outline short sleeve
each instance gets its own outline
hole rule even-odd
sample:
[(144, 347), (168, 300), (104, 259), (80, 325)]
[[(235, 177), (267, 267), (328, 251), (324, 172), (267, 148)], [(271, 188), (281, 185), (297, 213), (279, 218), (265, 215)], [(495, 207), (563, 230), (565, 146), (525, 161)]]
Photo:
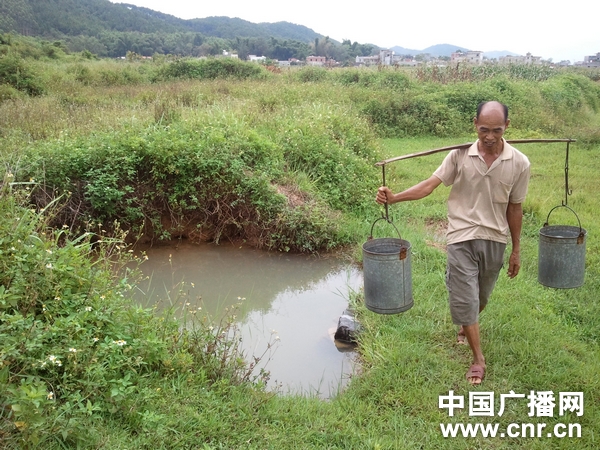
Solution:
[(526, 197), (530, 175), (530, 166), (528, 161), (526, 165), (517, 178), (510, 193), (509, 202), (514, 204), (523, 203)]
[(449, 186), (453, 184), (455, 180), (457, 173), (457, 166), (456, 162), (457, 156), (457, 150), (452, 150), (444, 159), (440, 166), (436, 169), (433, 175), (439, 178), (445, 186)]

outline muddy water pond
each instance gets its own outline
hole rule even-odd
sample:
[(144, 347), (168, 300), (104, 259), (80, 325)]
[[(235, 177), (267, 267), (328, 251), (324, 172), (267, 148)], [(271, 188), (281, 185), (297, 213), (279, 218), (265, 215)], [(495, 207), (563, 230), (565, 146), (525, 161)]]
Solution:
[(174, 306), (176, 315), (205, 314), (214, 319), (220, 318), (234, 309), (240, 332), (242, 348), (247, 358), (264, 355), (260, 361), (257, 370), (263, 367), (271, 373), (268, 387), (282, 393), (315, 395), (327, 399), (342, 389), (355, 369), (355, 354), (352, 349), (335, 342), (333, 338), (340, 316), (348, 306), (349, 293), (362, 287), (362, 273), (356, 268), (333, 257), (320, 257), (262, 251), (232, 244), (195, 244), (182, 242), (175, 246), (157, 246), (142, 249), (148, 258), (140, 267), (147, 279), (139, 284), (138, 301), (144, 306), (162, 309)]

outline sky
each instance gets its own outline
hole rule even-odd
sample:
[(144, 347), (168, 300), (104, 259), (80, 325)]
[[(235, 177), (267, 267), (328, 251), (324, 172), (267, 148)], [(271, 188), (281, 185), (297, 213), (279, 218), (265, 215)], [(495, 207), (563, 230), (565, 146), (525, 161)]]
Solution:
[(278, 0), (132, 0), (120, 1), (110, 0), (114, 3), (126, 3), (148, 8), (184, 19), (218, 16), (237, 17), (254, 23), (286, 21), (304, 26), (340, 42), (345, 39), (372, 44), (386, 48), (397, 46), (419, 50), (438, 44), (449, 44), (480, 51), (506, 51), (523, 55), (528, 52), (554, 61), (569, 60), (573, 63), (600, 52), (600, 34), (596, 20), (600, 15), (600, 0), (573, 0), (555, 5), (529, 0), (505, 0), (494, 2), (467, 0), (436, 0), (407, 2), (372, 0), (362, 3), (334, 0), (305, 0), (293, 2)]

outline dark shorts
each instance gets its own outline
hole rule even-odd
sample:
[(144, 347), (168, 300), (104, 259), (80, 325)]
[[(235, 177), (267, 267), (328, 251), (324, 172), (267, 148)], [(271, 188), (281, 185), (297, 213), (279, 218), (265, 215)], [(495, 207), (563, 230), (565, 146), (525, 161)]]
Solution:
[(457, 325), (470, 325), (478, 323), (479, 313), (486, 305), (494, 287), (503, 264), (503, 260), (506, 244), (487, 240), (472, 240), (448, 245), (447, 250), (448, 258), (446, 276), (446, 284), (449, 294), (449, 304), (453, 323)]

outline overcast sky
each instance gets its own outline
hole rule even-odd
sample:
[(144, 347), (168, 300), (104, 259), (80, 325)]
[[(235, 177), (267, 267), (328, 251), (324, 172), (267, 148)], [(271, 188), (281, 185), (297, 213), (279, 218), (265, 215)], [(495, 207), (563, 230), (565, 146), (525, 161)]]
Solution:
[(127, 3), (145, 7), (185, 19), (219, 16), (236, 17), (255, 23), (285, 21), (305, 26), (340, 42), (344, 39), (386, 47), (400, 46), (411, 49), (421, 50), (435, 44), (450, 44), (480, 51), (508, 51), (523, 55), (529, 52), (544, 59), (582, 61), (585, 56), (600, 53), (600, 33), (597, 22), (600, 15), (600, 0), (572, 0), (556, 3), (527, 0), (505, 0), (494, 2), (467, 0), (458, 1), (438, 0), (405, 2), (376, 0), (357, 2), (333, 0), (305, 0), (290, 2), (279, 0), (138, 0), (120, 1), (110, 0), (116, 3)]

